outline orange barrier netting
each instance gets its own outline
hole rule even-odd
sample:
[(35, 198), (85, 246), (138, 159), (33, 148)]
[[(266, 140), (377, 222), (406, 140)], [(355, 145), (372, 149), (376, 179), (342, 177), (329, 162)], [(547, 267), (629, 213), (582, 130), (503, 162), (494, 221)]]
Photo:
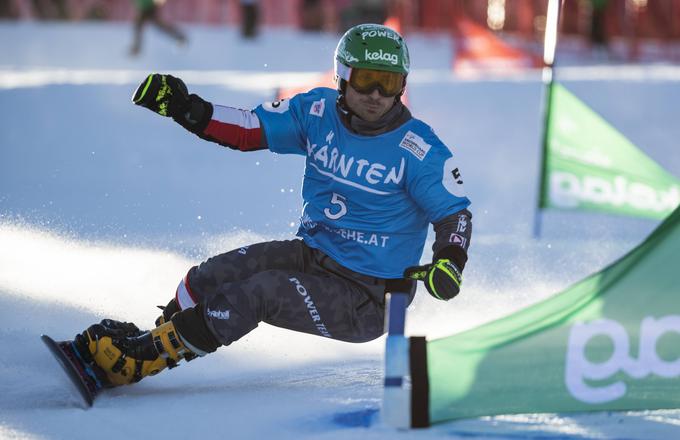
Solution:
[(493, 32), (465, 17), (461, 17), (453, 21), (453, 27), (452, 32), (455, 39), (455, 53), (453, 59), (453, 70), (458, 74), (464, 75), (485, 72), (516, 70), (541, 67), (543, 62), (537, 56), (511, 46), (496, 36)]

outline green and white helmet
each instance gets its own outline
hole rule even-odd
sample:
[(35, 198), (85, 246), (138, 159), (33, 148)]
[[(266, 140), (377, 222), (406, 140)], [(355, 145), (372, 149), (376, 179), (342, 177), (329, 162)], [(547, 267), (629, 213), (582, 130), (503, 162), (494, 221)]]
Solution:
[(339, 41), (335, 53), (335, 71), (336, 81), (340, 90), (342, 80), (349, 81), (352, 68), (361, 68), (387, 71), (401, 73), (405, 77), (409, 74), (410, 64), (408, 49), (403, 38), (400, 34), (388, 27), (376, 24), (362, 24), (350, 28)]

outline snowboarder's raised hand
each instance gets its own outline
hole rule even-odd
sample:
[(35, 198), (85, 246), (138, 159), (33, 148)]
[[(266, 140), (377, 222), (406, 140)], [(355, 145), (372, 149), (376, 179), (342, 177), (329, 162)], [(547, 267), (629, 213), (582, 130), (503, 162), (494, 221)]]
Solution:
[(434, 297), (441, 300), (448, 300), (454, 298), (460, 291), (460, 286), (462, 282), (462, 273), (455, 264), (448, 259), (439, 259), (430, 264), (419, 266), (414, 266), (407, 268), (404, 272), (404, 277), (414, 280), (419, 280), (423, 281), (428, 292)]
[(139, 86), (136, 90), (132, 98), (133, 103), (147, 108), (163, 116), (176, 118), (186, 112), (190, 106), (190, 99), (187, 88), (184, 82), (180, 79), (170, 75), (154, 73), (149, 75)]
[(163, 116), (170, 117), (176, 122), (188, 130), (201, 136), (201, 133), (208, 123), (212, 114), (212, 105), (195, 94), (188, 94), (188, 89), (182, 80), (171, 75), (152, 73), (144, 80), (136, 90), (132, 98), (133, 103), (147, 108)]

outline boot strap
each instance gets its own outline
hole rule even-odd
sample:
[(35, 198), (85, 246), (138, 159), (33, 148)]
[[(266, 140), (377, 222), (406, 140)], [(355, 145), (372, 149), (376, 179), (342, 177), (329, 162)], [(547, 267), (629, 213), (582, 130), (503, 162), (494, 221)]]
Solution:
[(159, 355), (163, 358), (167, 360), (169, 358), (169, 354), (168, 354), (162, 341), (161, 338), (160, 334), (153, 336), (153, 342), (156, 349)]
[(118, 358), (114, 364), (111, 368), (112, 373), (118, 373), (122, 370), (125, 365), (126, 361), (126, 356), (123, 352)]
[(178, 339), (175, 331), (170, 330), (166, 334), (169, 342), (176, 354), (176, 359), (168, 353), (162, 339), (161, 333), (157, 334), (153, 336), (153, 342), (156, 349), (159, 354), (159, 356), (165, 360), (169, 368), (177, 367), (177, 362), (182, 359), (193, 353), (183, 345)]

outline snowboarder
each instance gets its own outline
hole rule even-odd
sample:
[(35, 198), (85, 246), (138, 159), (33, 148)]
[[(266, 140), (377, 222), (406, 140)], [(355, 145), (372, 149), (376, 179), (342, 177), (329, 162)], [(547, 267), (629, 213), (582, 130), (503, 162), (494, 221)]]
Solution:
[[(183, 81), (168, 74), (150, 74), (134, 93), (133, 102), (170, 118), (201, 138), (244, 152), (267, 149), (280, 154), (299, 154), (307, 159), (302, 192), (304, 203), (296, 239), (255, 244), (218, 255), (188, 270), (152, 331), (142, 331), (130, 323), (105, 320), (78, 334), (71, 346), (100, 387), (130, 384), (180, 362), (213, 352), (219, 347), (233, 343), (263, 322), (289, 329), (354, 343), (370, 341), (382, 335), (386, 292), (408, 292), (412, 301), (418, 280), (423, 280), (429, 294), (440, 300), (449, 300), (459, 293), (471, 235), (471, 215), (455, 153), (444, 145), (427, 124), (413, 117), (401, 101), (409, 72), (409, 53), (402, 36), (388, 27), (368, 23), (351, 28), (341, 38), (335, 52), (336, 89), (317, 88), (288, 99), (264, 104), (250, 111), (210, 103), (195, 94), (189, 94)], [(434, 225), (433, 262), (418, 267), (430, 222)]]

